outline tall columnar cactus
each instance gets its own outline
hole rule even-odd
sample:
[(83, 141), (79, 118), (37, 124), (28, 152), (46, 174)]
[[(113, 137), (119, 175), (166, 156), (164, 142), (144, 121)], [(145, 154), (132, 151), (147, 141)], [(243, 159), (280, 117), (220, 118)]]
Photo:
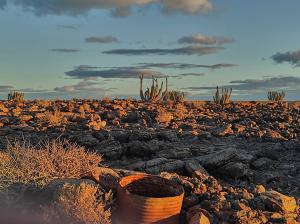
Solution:
[(159, 86), (158, 79), (153, 77), (152, 78), (152, 84), (150, 89), (149, 90), (149, 86), (145, 92), (144, 93), (143, 86), (143, 81), (144, 77), (142, 74), (140, 77), (140, 96), (143, 101), (152, 102), (156, 102), (162, 100), (168, 91), (168, 81), (166, 76), (165, 90), (163, 91), (164, 82), (161, 82), (160, 88)]
[(8, 100), (11, 101), (24, 101), (25, 99), (25, 94), (20, 92), (15, 91), (11, 91), (8, 95)]
[(217, 91), (216, 89), (215, 96), (213, 98), (214, 102), (218, 104), (223, 105), (229, 103), (230, 101), (232, 91), (232, 87), (231, 89), (223, 88), (222, 89), (220, 94), (219, 88), (217, 85)]
[(268, 100), (276, 102), (280, 102), (284, 100), (285, 94), (282, 90), (282, 92), (273, 91), (269, 91), (268, 94)]

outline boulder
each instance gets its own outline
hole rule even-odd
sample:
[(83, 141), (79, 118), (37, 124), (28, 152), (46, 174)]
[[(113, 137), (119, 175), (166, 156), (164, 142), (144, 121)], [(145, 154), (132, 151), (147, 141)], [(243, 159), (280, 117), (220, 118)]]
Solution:
[(260, 158), (252, 162), (251, 164), (254, 169), (263, 169), (267, 167), (265, 166), (268, 166), (273, 163), (273, 160), (272, 160), (268, 158), (262, 157), (264, 158)]
[(116, 191), (118, 186), (118, 183), (120, 178), (119, 174), (112, 169), (104, 167), (97, 167), (85, 175), (83, 175), (83, 179), (90, 179), (94, 181), (106, 190), (112, 190)]
[(84, 134), (79, 134), (73, 137), (72, 140), (73, 140), (80, 145), (84, 146), (88, 148), (92, 148), (96, 146), (99, 142), (97, 138), (96, 139), (93, 135), (86, 133)]
[(244, 176), (247, 175), (249, 170), (248, 165), (241, 162), (231, 162), (218, 169), (213, 172), (215, 172), (222, 175), (232, 178), (239, 178)]
[(214, 153), (203, 156), (196, 157), (196, 158), (203, 166), (205, 168), (213, 173), (220, 174), (229, 177), (233, 178), (237, 178), (246, 175), (248, 171), (248, 164), (253, 158), (253, 156), (242, 150), (238, 150), (234, 148), (229, 148)]
[(126, 117), (122, 118), (122, 122), (133, 123), (137, 123), (139, 121), (140, 117), (139, 113), (135, 111), (128, 113)]
[(272, 190), (270, 191), (268, 191), (261, 193), (260, 199), (262, 200), (265, 207), (268, 211), (279, 212), (284, 212), (286, 213), (291, 212), (295, 212), (295, 211), (297, 207), (296, 201), (294, 197), (290, 197), (282, 194), (276, 191)]
[(166, 130), (168, 131), (160, 131), (158, 134), (158, 138), (161, 140), (172, 142), (177, 142), (178, 140), (177, 132), (176, 131), (172, 131)]
[(122, 146), (118, 141), (112, 140), (103, 140), (98, 146), (98, 151), (107, 159), (115, 160), (120, 158), (123, 154), (125, 150), (123, 150)]
[(175, 172), (182, 173), (182, 172), (184, 168), (184, 162), (180, 160), (175, 160), (163, 158), (157, 158), (144, 162), (140, 162), (132, 164), (129, 167), (128, 165), (128, 169), (131, 169), (139, 171), (143, 171), (147, 173), (154, 174), (158, 174), (162, 172)]
[(176, 147), (168, 147), (168, 149), (163, 150), (157, 153), (159, 154), (156, 154), (160, 157), (162, 157), (170, 159), (183, 159), (187, 158), (192, 157), (191, 149), (182, 147), (178, 147), (174, 146)]
[(159, 149), (159, 146), (154, 144), (151, 144), (144, 142), (136, 140), (137, 141), (132, 141), (128, 143), (128, 149), (127, 151), (130, 155), (142, 157), (142, 158), (146, 157), (150, 157), (156, 153)]
[(192, 177), (203, 179), (208, 179), (206, 178), (210, 175), (209, 174), (205, 169), (199, 162), (200, 161), (194, 160), (189, 160), (185, 162), (185, 168), (188, 174)]
[(154, 174), (158, 174), (162, 172), (169, 172), (182, 173), (182, 172), (184, 168), (184, 162), (180, 160), (168, 160), (167, 162), (160, 164), (157, 166), (150, 167), (145, 170), (148, 173)]

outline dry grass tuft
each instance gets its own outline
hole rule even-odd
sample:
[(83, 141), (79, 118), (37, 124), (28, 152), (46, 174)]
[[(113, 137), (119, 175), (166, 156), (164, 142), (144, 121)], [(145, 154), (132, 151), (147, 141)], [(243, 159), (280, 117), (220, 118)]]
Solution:
[(60, 111), (56, 110), (53, 112), (47, 111), (42, 118), (44, 121), (51, 125), (58, 125), (62, 123), (64, 118), (63, 114)]
[(9, 143), (6, 149), (2, 152), (0, 152), (0, 188), (6, 187), (14, 183), (32, 184), (38, 186), (43, 186), (54, 179), (61, 178), (78, 178), (83, 174), (97, 167), (101, 161), (101, 156), (93, 152), (88, 152), (82, 147), (80, 147), (65, 140), (55, 140), (51, 141), (48, 141), (38, 146), (33, 146), (26, 141), (22, 142)]

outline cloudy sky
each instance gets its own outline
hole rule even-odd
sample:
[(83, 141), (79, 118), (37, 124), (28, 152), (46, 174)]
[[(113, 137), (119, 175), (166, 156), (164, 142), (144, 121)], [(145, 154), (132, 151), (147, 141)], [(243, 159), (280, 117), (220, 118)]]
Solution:
[(228, 0), (78, 0), (0, 0), (0, 97), (5, 98), (9, 90), (25, 91), (27, 98), (77, 98), (109, 96), (113, 97), (138, 96), (139, 88), (139, 74), (144, 74), (147, 79), (153, 75), (157, 77), (169, 76), (169, 89), (185, 91), (193, 99), (210, 99), (215, 87), (220, 86), (233, 88), (234, 99), (265, 99), (267, 90), (285, 90), (288, 100), (300, 99), (300, 32), (298, 28), (300, 19), (300, 1), (290, 0), (254, 0), (250, 1)]

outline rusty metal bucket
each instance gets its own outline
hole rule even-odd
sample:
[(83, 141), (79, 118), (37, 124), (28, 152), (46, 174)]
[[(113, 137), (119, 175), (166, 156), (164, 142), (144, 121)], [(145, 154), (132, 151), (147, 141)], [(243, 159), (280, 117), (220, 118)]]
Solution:
[(148, 224), (152, 223), (157, 224), (178, 224), (184, 193), (183, 187), (174, 183), (173, 182), (158, 176), (154, 176), (143, 174), (134, 175), (125, 177), (120, 180), (118, 188), (118, 216), (121, 224)]

